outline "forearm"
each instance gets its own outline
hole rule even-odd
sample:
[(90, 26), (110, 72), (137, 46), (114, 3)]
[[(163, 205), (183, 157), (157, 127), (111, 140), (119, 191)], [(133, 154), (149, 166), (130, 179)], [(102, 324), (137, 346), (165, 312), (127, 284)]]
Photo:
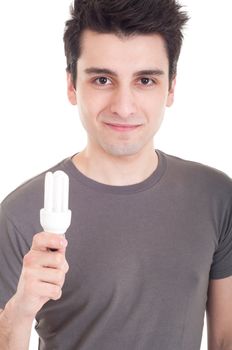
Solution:
[(228, 344), (225, 345), (223, 344), (221, 345), (217, 345), (213, 344), (215, 345), (210, 345), (209, 343), (208, 348), (208, 350), (232, 350), (232, 343)]
[(33, 319), (21, 318), (18, 312), (18, 307), (13, 296), (6, 305), (4, 310), (0, 314), (0, 350), (14, 350), (18, 349), (23, 350), (29, 350), (29, 344)]

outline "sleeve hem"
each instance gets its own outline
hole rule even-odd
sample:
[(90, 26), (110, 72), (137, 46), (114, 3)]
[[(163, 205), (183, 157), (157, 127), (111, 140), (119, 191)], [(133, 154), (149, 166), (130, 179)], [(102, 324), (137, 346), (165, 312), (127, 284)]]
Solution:
[(232, 267), (229, 268), (229, 269), (225, 271), (217, 272), (209, 276), (209, 279), (221, 279), (232, 276)]

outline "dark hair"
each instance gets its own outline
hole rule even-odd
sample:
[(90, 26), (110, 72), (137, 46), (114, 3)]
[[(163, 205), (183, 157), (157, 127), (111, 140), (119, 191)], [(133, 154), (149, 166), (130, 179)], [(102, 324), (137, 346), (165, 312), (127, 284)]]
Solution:
[(179, 10), (183, 7), (175, 0), (74, 0), (74, 4), (70, 6), (71, 19), (67, 20), (63, 40), (64, 38), (65, 53), (67, 61), (67, 66), (66, 71), (71, 73), (74, 87), (76, 83), (77, 71), (77, 62), (81, 52), (81, 35), (86, 28), (99, 33), (114, 33), (119, 36), (129, 36), (139, 34), (149, 34), (156, 33), (161, 35), (165, 40), (169, 63), (169, 83), (175, 77), (177, 69), (177, 64), (183, 40), (182, 29), (189, 18), (185, 12)]

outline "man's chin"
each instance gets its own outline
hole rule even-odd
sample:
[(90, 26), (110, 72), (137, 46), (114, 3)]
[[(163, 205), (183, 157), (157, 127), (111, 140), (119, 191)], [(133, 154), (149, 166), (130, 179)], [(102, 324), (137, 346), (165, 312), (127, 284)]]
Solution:
[(142, 148), (141, 145), (135, 144), (137, 145), (133, 144), (131, 145), (104, 145), (103, 149), (104, 147), (105, 152), (115, 157), (127, 157), (136, 155), (141, 149)]

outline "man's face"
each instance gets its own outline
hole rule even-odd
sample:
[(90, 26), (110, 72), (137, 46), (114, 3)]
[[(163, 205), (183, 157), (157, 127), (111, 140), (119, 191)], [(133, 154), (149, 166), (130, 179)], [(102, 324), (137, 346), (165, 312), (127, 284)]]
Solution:
[(82, 52), (77, 64), (77, 71), (76, 92), (72, 84), (70, 74), (68, 74), (68, 96), (71, 103), (78, 105), (80, 117), (88, 136), (88, 148), (115, 156), (128, 156), (137, 154), (153, 147), (153, 138), (160, 126), (164, 115), (165, 107), (172, 105), (173, 99), (175, 80), (171, 89), (169, 91), (169, 63), (163, 40), (158, 34), (146, 35), (139, 35), (129, 38), (120, 38), (113, 34), (100, 34), (88, 30), (84, 32), (82, 40)]

